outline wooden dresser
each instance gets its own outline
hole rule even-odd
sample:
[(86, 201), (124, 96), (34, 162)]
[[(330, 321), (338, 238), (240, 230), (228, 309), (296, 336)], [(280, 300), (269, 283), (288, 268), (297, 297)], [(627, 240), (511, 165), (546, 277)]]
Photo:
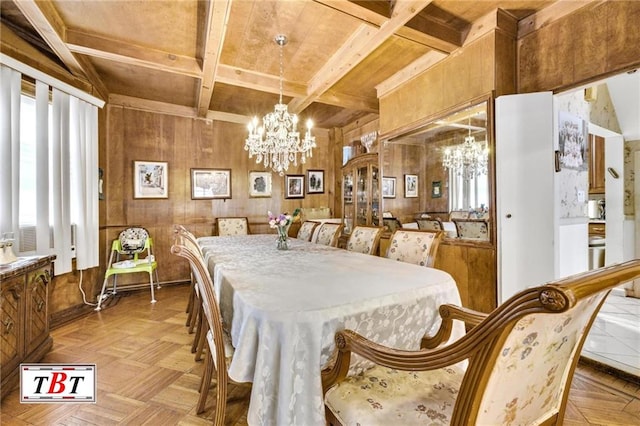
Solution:
[(53, 342), (49, 333), (48, 302), (48, 286), (53, 276), (53, 261), (56, 257), (52, 255), (19, 258), (16, 262), (0, 267), (0, 354), (1, 398), (5, 397), (19, 381), (19, 364), (25, 362), (38, 362), (50, 349)]

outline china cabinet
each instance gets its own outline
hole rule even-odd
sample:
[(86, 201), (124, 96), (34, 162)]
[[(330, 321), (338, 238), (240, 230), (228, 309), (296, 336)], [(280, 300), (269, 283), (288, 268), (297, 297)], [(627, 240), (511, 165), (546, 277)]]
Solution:
[(12, 388), (18, 381), (20, 363), (37, 362), (48, 352), (52, 345), (52, 339), (49, 334), (48, 301), (48, 285), (53, 275), (53, 261), (56, 256), (37, 256), (29, 258), (22, 258), (15, 262), (0, 268), (0, 330), (2, 345), (0, 370), (2, 379), (1, 383), (2, 397), (6, 396)]
[(380, 200), (380, 179), (379, 172), (378, 153), (367, 153), (353, 158), (346, 163), (342, 168), (343, 210), (343, 216), (344, 232), (349, 234), (355, 226), (362, 225), (379, 226)]

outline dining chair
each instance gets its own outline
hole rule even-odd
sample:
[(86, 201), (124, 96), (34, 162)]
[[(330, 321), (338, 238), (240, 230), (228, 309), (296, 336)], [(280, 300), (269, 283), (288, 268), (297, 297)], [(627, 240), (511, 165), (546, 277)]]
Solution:
[(315, 243), (329, 246), (336, 247), (344, 225), (342, 224), (325, 222), (320, 225), (319, 229), (315, 238)]
[(320, 226), (320, 222), (313, 221), (307, 220), (302, 223), (296, 237), (298, 239), (306, 241), (311, 241), (312, 236), (314, 231), (319, 224)]
[(366, 254), (375, 254), (384, 228), (367, 226), (356, 226), (351, 233), (346, 246), (346, 250)]
[(433, 267), (439, 246), (444, 234), (444, 231), (412, 230), (398, 229), (392, 234), (386, 256), (387, 258), (423, 266)]
[(418, 229), (423, 230), (444, 230), (442, 222), (439, 218), (417, 218), (416, 221), (418, 225)]
[(217, 217), (216, 220), (216, 231), (218, 236), (245, 235), (250, 234), (249, 230), (248, 219), (245, 217)]
[(401, 229), (402, 228), (402, 224), (399, 219), (395, 218), (387, 218), (383, 217), (383, 226), (391, 233), (395, 232), (397, 229)]
[(488, 220), (484, 219), (452, 219), (452, 220), (456, 227), (457, 235), (460, 238), (467, 238), (485, 240), (489, 240), (489, 227)]
[[(441, 326), (436, 334), (422, 338), (419, 350), (399, 350), (379, 345), (350, 330), (338, 331), (334, 339), (338, 349), (335, 363), (323, 372), (323, 388), (328, 425), (376, 424), (525, 425), (562, 425), (572, 379), (586, 336), (610, 289), (640, 276), (640, 260), (634, 260), (560, 279), (521, 291), (488, 314), (452, 305), (440, 305)], [(376, 366), (354, 375), (348, 375), (351, 353), (373, 362)], [(462, 321), (468, 326), (466, 335), (453, 342), (449, 342), (453, 321)]]
[[(196, 354), (194, 360), (200, 361), (203, 353), (206, 331), (207, 330), (206, 321), (203, 317), (199, 291), (197, 286), (195, 277), (190, 267), (190, 287), (187, 307), (185, 311), (187, 314), (186, 324), (189, 334), (194, 334), (194, 339), (192, 345), (191, 352)], [(182, 225), (174, 225), (174, 235), (181, 235), (184, 239), (184, 243), (189, 245), (190, 249), (198, 252), (202, 256), (200, 247), (194, 234), (189, 231)]]
[(206, 334), (206, 340), (208, 348), (205, 360), (205, 368), (201, 378), (199, 397), (196, 410), (197, 414), (202, 413), (205, 408), (206, 400), (212, 380), (215, 374), (216, 384), (216, 398), (213, 425), (223, 425), (225, 416), (227, 402), (228, 386), (231, 380), (228, 374), (228, 367), (234, 351), (230, 337), (223, 327), (222, 319), (212, 280), (201, 253), (190, 245), (182, 235), (176, 235), (171, 249), (172, 253), (188, 260), (192, 271), (201, 297), (202, 311), (206, 320), (208, 330)]
[[(102, 287), (95, 310), (100, 312), (102, 303), (105, 297), (106, 288), (110, 277), (113, 277), (110, 294), (115, 295), (117, 291), (117, 279), (118, 275), (144, 272), (149, 274), (149, 282), (151, 293), (151, 303), (156, 303), (153, 277), (155, 272), (156, 284), (156, 288), (160, 288), (157, 270), (157, 262), (153, 254), (153, 241), (146, 229), (141, 227), (129, 227), (120, 232), (118, 238), (112, 240), (110, 255), (105, 274)], [(145, 258), (139, 257), (144, 253), (146, 254)], [(121, 257), (125, 257), (124, 261)]]

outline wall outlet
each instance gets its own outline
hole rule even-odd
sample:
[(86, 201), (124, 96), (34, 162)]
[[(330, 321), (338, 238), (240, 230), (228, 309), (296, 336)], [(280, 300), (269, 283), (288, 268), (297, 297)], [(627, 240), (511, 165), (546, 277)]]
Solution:
[(578, 190), (577, 192), (577, 196), (578, 202), (584, 202), (586, 201), (585, 192), (584, 190)]

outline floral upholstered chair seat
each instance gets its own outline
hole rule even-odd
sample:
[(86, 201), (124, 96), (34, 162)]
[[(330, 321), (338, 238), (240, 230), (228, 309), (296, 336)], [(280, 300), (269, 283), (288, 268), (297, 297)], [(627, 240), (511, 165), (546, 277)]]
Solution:
[(306, 241), (310, 241), (312, 237), (313, 233), (315, 229), (321, 223), (313, 221), (304, 221), (301, 226), (299, 230), (296, 238), (302, 240)]
[(441, 220), (437, 218), (432, 219), (424, 218), (417, 218), (416, 221), (418, 225), (418, 229), (423, 230), (444, 230), (444, 228)]
[(360, 374), (348, 377), (344, 382), (328, 391), (325, 396), (326, 406), (343, 425), (450, 425), (452, 412), (464, 373), (463, 369), (454, 366), (426, 372), (403, 371), (377, 366)]
[(391, 259), (423, 266), (433, 266), (438, 247), (443, 235), (443, 231), (419, 231), (397, 230), (392, 236), (386, 257)]
[(229, 217), (225, 218), (216, 218), (217, 232), (219, 236), (244, 235), (248, 235), (248, 222), (247, 218), (241, 217)]
[[(335, 338), (337, 350), (333, 366), (323, 371), (323, 386), (328, 421), (333, 425), (494, 425), (509, 426), (546, 424), (559, 426), (563, 424), (568, 392), (584, 341), (603, 302), (611, 289), (640, 276), (640, 258), (560, 279), (541, 286), (528, 288), (511, 297), (489, 314), (451, 305), (440, 306), (441, 325), (437, 333), (422, 339), (420, 350), (399, 350), (378, 344), (351, 330), (337, 331)], [(348, 368), (354, 354), (374, 363), (375, 367), (353, 375)], [(454, 320), (464, 322), (468, 332), (456, 341), (449, 341)]]
[(378, 246), (380, 238), (383, 228), (362, 226), (356, 226), (352, 232), (347, 243), (346, 250), (367, 254), (374, 254)]
[(342, 230), (343, 226), (342, 224), (334, 223), (322, 223), (317, 234), (316, 238), (315, 243), (325, 245), (333, 246), (333, 247), (337, 246), (338, 239)]

